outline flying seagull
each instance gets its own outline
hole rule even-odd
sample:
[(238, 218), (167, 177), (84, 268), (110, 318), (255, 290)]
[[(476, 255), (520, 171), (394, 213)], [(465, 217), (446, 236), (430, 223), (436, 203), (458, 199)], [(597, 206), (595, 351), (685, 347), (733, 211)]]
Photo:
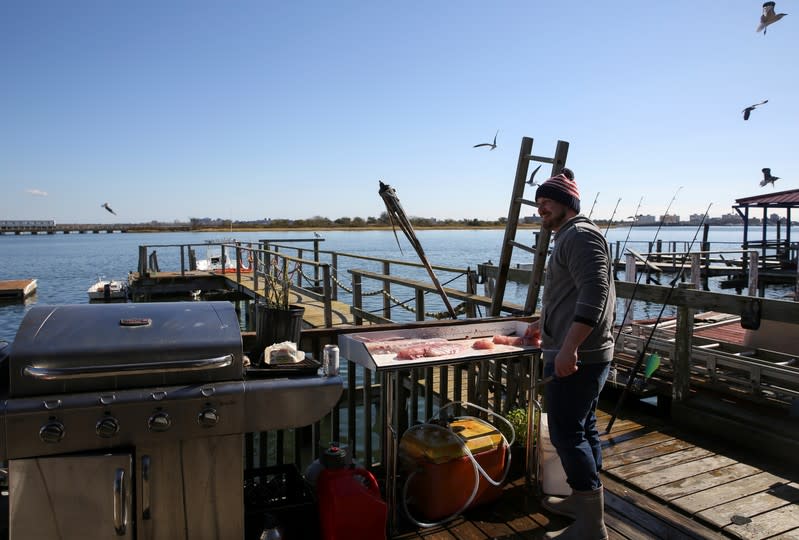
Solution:
[(760, 23), (755, 32), (759, 32), (762, 30), (765, 36), (768, 26), (776, 22), (788, 14), (782, 13), (777, 14), (774, 12), (776, 3), (773, 1), (768, 1), (763, 4), (763, 13), (760, 19)]
[(760, 187), (764, 187), (770, 183), (771, 183), (774, 188), (774, 182), (780, 178), (771, 175), (771, 168), (762, 168), (763, 176), (763, 180), (760, 181)]
[(540, 185), (538, 183), (534, 181), (534, 178), (536, 174), (541, 167), (541, 165), (540, 165), (533, 170), (531, 174), (529, 179), (525, 182), (528, 184), (532, 186)]
[(744, 120), (748, 120), (752, 111), (758, 106), (769, 102), (768, 101), (767, 99), (755, 104), (754, 104), (745, 108), (742, 112), (743, 112), (743, 118)]
[(100, 206), (106, 209), (106, 210), (112, 214), (116, 215), (116, 212), (108, 205), (110, 204), (106, 202), (104, 203)]
[(498, 129), (493, 140), (493, 143), (484, 143), (478, 144), (473, 146), (473, 148), (484, 147), (489, 147), (489, 150), (494, 150), (497, 146), (496, 142), (498, 133)]

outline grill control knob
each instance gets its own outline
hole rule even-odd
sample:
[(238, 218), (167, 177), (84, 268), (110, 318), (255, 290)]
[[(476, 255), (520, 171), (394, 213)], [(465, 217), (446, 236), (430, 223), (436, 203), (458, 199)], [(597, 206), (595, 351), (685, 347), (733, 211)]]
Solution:
[(59, 421), (52, 420), (40, 428), (39, 435), (40, 439), (45, 443), (57, 443), (61, 441), (65, 434), (65, 426)]
[(208, 428), (215, 426), (219, 421), (219, 415), (216, 409), (212, 407), (208, 407), (203, 409), (198, 416), (198, 423), (202, 426)]
[(151, 415), (148, 421), (148, 426), (151, 431), (158, 432), (163, 432), (168, 430), (171, 426), (172, 422), (171, 418), (167, 412), (163, 411), (158, 411)]
[(102, 418), (97, 422), (95, 430), (97, 435), (102, 438), (110, 438), (117, 434), (120, 428), (119, 422), (115, 417), (107, 416)]

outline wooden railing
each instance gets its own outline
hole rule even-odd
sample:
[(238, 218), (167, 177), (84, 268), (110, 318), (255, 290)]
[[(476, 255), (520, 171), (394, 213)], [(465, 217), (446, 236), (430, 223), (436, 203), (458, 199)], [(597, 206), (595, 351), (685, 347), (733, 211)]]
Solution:
[[(673, 306), (677, 313), (676, 332), (670, 338), (658, 333), (650, 340), (647, 352), (660, 351), (664, 357), (661, 390), (677, 401), (687, 400), (693, 385), (712, 384), (714, 388), (751, 396), (755, 399), (773, 401), (774, 387), (780, 386), (779, 399), (784, 406), (797, 397), (797, 368), (762, 363), (735, 353), (714, 354), (713, 348), (693, 337), (693, 315), (695, 311), (715, 311), (738, 315), (755, 310), (763, 320), (799, 322), (799, 303), (761, 298), (616, 280), (618, 298)], [(391, 274), (395, 265), (420, 266), (412, 263), (320, 250), (317, 242), (311, 250), (262, 240), (261, 243), (221, 244), (221, 248), (239, 260), (244, 250), (252, 252), (261, 265), (270, 257), (314, 268), (314, 275), (303, 279), (314, 284), (317, 277), (321, 284), (303, 288), (326, 299), (333, 299), (340, 279), (339, 265), (344, 257), (379, 264), (382, 272), (351, 268), (347, 271), (352, 277), (352, 308), (356, 324), (373, 324), (369, 329), (410, 328), (420, 325), (461, 324), (463, 320), (431, 320), (425, 295), (436, 291), (431, 283)], [(281, 432), (248, 435), (247, 462), (251, 467), (290, 461), (304, 468), (318, 455), (320, 447), (333, 440), (348, 444), (354, 459), (371, 467), (379, 467), (384, 461), (382, 442), (375, 432), (378, 413), (385, 405), (382, 379), (342, 357), (345, 391), (341, 401), (328, 416), (312, 426)], [(503, 412), (525, 404), (524, 388), (528, 387), (530, 374), (525, 372), (524, 362), (506, 361), (457, 367), (411, 370), (403, 374), (401, 402), (406, 404), (402, 427), (429, 418), (445, 403), (459, 400), (463, 393), (471, 401)], [(377, 313), (364, 309), (363, 298), (367, 283), (378, 283), (378, 290), (390, 292), (406, 288), (413, 291), (413, 308), (418, 322), (389, 323), (397, 303), (386, 298)], [(337, 342), (339, 334), (353, 331), (357, 326), (302, 330), (301, 348), (319, 358), (324, 345)], [(448, 297), (461, 303), (467, 317), (479, 316), (480, 309), (491, 305), (491, 298), (475, 294), (473, 289), (460, 290), (444, 287)], [(646, 327), (621, 333), (618, 343), (619, 351), (634, 357), (640, 354), (648, 336)], [(695, 268), (708, 253), (701, 252), (690, 257)], [(185, 245), (180, 245), (180, 261), (183, 272)], [(143, 246), (141, 260), (146, 266), (148, 246)], [(440, 271), (469, 272), (462, 269), (435, 267)], [(512, 313), (521, 306), (507, 305), (507, 311)], [(285, 254), (291, 249), (297, 256)]]

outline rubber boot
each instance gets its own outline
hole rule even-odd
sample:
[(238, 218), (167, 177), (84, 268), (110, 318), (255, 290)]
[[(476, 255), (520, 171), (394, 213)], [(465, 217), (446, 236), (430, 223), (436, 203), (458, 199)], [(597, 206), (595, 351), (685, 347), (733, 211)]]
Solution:
[(575, 519), (577, 515), (575, 507), (575, 497), (573, 493), (566, 497), (547, 496), (542, 502), (542, 506), (547, 510), (553, 513), (573, 519)]
[(574, 523), (562, 530), (546, 534), (544, 538), (563, 540), (606, 540), (608, 536), (604, 521), (604, 505), (603, 486), (590, 491), (574, 491), (571, 496), (576, 517)]

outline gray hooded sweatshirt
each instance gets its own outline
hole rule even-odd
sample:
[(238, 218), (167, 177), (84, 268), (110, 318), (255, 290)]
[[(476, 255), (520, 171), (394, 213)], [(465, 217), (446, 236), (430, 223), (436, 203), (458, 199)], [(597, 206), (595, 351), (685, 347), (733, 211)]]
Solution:
[(590, 325), (594, 329), (578, 349), (578, 361), (582, 363), (597, 363), (610, 362), (613, 358), (613, 328), (615, 321), (616, 294), (611, 267), (612, 263), (608, 243), (601, 232), (591, 220), (579, 214), (565, 223), (554, 236), (554, 247), (547, 263), (540, 324), (544, 362), (553, 362), (573, 321)]

